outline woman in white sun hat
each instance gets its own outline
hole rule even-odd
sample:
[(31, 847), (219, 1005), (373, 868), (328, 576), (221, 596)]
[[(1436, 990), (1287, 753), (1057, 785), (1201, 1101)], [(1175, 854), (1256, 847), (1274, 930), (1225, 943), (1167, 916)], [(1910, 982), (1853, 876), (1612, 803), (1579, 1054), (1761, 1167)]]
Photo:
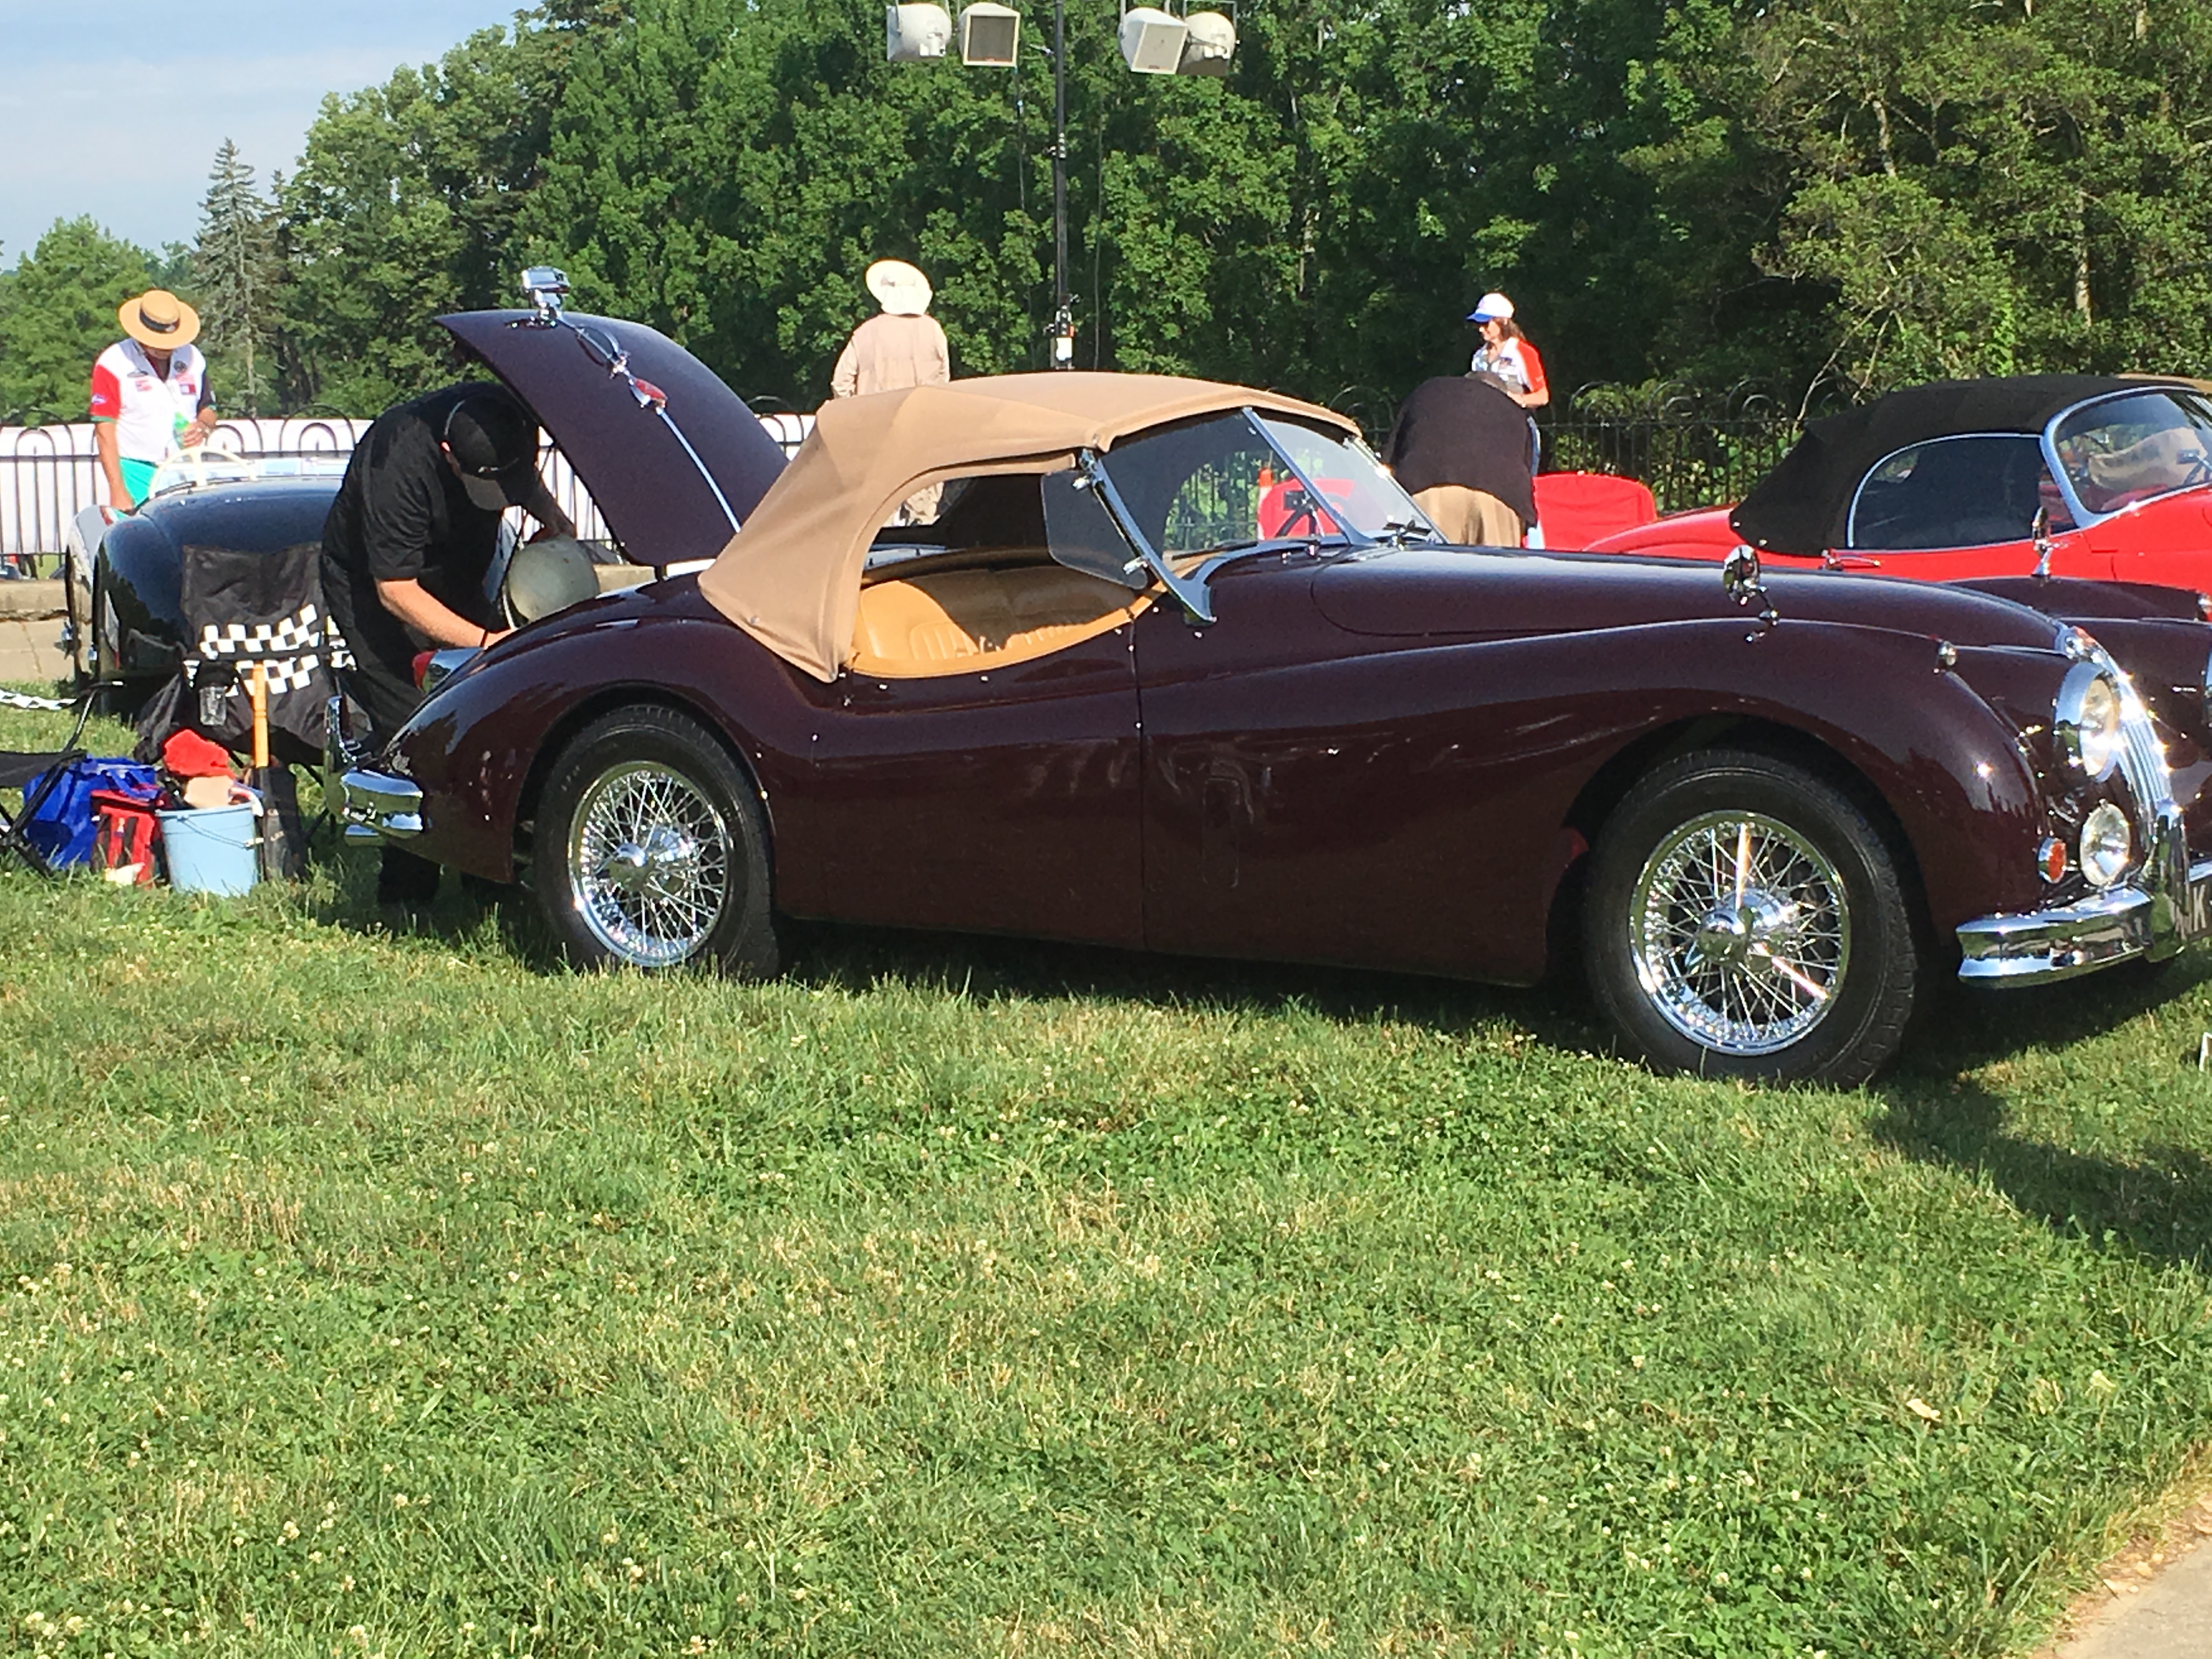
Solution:
[(1514, 305), (1505, 295), (1495, 291), (1485, 294), (1467, 320), (1479, 325), (1482, 343), (1471, 359), (1469, 374), (1493, 373), (1505, 381), (1515, 401), (1529, 410), (1549, 404), (1549, 394), (1540, 356), (1515, 320)]
[(928, 278), (917, 267), (899, 259), (884, 259), (869, 265), (863, 280), (883, 310), (855, 328), (837, 362), (832, 377), (833, 395), (842, 398), (949, 381), (949, 346), (942, 327), (927, 313), (933, 295)]

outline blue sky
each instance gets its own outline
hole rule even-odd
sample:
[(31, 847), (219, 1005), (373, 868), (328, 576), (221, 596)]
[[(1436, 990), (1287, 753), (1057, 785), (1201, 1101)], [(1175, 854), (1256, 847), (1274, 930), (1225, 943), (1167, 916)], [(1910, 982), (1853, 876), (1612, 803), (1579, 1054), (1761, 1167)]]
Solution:
[(204, 0), (156, 4), (149, 0), (0, 0), (0, 268), (12, 264), (57, 218), (89, 213), (112, 232), (148, 246), (192, 240), (213, 155), (226, 136), (234, 140), (264, 186), (273, 171), (292, 172), (306, 131), (324, 96), (380, 82), (399, 64), (431, 62), (477, 28), (511, 23), (516, 0), (377, 0), (343, 6), (319, 0)]

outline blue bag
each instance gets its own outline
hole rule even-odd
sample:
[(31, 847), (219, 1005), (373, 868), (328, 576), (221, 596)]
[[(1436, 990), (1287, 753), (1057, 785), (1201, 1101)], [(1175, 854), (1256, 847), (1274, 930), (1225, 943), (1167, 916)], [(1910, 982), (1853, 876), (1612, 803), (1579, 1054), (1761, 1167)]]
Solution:
[(59, 769), (60, 778), (41, 800), (39, 796), (54, 774), (43, 772), (24, 786), (23, 799), (40, 802), (25, 823), (24, 840), (53, 867), (88, 864), (97, 839), (98, 815), (92, 799), (95, 791), (112, 792), (149, 805), (163, 793), (155, 768), (123, 759), (88, 757), (77, 759)]

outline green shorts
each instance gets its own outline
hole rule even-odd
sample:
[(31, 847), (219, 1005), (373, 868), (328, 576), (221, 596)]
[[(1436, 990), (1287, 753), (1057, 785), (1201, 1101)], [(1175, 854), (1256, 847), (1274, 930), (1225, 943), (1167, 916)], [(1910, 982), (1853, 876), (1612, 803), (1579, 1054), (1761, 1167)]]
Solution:
[(125, 458), (120, 458), (120, 468), (125, 489), (131, 497), (130, 505), (134, 507), (145, 500), (154, 475), (161, 463)]

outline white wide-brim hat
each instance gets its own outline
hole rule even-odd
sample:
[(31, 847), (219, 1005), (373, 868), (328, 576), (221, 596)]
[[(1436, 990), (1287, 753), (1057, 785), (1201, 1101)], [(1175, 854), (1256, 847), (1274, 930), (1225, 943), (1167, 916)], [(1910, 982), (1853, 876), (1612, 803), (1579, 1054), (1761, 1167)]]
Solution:
[(865, 272), (865, 285), (886, 313), (896, 315), (921, 315), (927, 311), (933, 295), (930, 281), (920, 269), (902, 260), (885, 259), (873, 262)]

